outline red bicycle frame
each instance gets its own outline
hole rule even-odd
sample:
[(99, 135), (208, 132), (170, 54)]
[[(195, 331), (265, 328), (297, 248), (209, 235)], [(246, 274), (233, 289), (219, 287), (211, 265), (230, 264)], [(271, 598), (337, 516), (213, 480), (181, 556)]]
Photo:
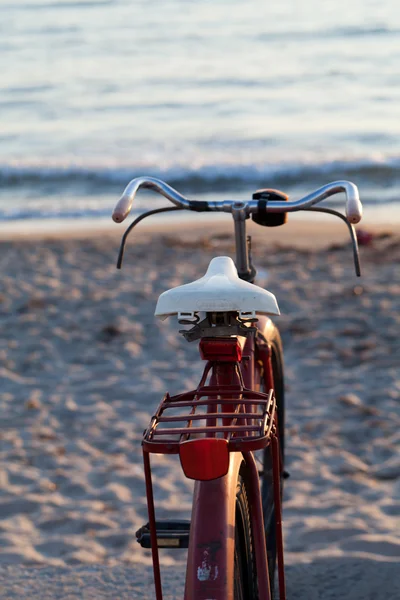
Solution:
[[(208, 360), (200, 384), (196, 390), (173, 397), (165, 396), (144, 435), (143, 451), (156, 598), (162, 600), (162, 593), (150, 461), (150, 452), (179, 454), (184, 473), (195, 481), (186, 575), (185, 600), (232, 600), (234, 596), (234, 561), (236, 486), (240, 472), (246, 482), (249, 500), (259, 598), (271, 600), (262, 506), (258, 471), (252, 452), (271, 444), (280, 599), (285, 600), (282, 527), (281, 520), (280, 477), (281, 473), (276, 404), (273, 392), (274, 386), (270, 347), (268, 343), (268, 318), (259, 318), (258, 334), (247, 336), (244, 346), (239, 344), (238, 338), (212, 338), (199, 342), (202, 358)], [(265, 390), (270, 390), (268, 394), (252, 391), (260, 388), (260, 377), (264, 377)]]

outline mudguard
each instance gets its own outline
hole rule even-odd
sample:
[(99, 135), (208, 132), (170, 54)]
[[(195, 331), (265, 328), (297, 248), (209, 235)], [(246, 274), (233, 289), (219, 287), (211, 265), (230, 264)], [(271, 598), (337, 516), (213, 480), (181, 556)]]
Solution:
[(263, 316), (258, 315), (258, 321), (256, 325), (258, 330), (259, 330), (263, 337), (268, 341), (270, 340), (273, 329), (274, 330), (275, 326), (273, 323), (270, 318)]
[(230, 456), (230, 464), (228, 473), (224, 477), (211, 481), (195, 483), (188, 555), (185, 593), (184, 600), (192, 600), (196, 598), (207, 600), (232, 600), (234, 592), (234, 551), (235, 529), (236, 486), (243, 457), (240, 452), (232, 452)]

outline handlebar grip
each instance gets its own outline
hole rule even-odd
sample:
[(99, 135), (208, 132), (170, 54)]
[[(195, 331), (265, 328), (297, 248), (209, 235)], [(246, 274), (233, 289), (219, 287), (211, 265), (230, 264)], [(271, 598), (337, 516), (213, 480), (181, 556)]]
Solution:
[(128, 215), (132, 207), (133, 200), (132, 196), (124, 193), (121, 197), (116, 206), (114, 210), (112, 215), (112, 219), (117, 223), (121, 223)]
[(356, 224), (361, 221), (363, 211), (362, 204), (359, 198), (358, 190), (355, 186), (351, 189), (351, 193), (348, 194), (346, 206), (346, 213), (347, 219), (349, 223)]

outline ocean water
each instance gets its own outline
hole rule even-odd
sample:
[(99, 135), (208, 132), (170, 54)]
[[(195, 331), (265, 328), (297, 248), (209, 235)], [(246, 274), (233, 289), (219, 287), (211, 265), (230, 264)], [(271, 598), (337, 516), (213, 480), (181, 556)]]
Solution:
[[(306, 0), (257, 1), (217, 0), (12, 0), (0, 2), (0, 220), (107, 216), (129, 179), (142, 174), (158, 176), (191, 197), (249, 197), (257, 187), (278, 187), (296, 197), (334, 179), (350, 179), (358, 185), (366, 207), (376, 207), (387, 217), (400, 200), (400, 4), (395, 0)], [(146, 194), (138, 197), (137, 210), (166, 203)]]

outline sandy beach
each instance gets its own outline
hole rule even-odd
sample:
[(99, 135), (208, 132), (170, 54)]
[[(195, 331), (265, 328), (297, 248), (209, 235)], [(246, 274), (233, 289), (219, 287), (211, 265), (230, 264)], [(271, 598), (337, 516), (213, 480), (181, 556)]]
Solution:
[[(91, 232), (65, 231), (61, 234), (1, 235), (0, 342), (0, 598), (82, 599), (154, 599), (149, 554), (135, 542), (135, 531), (147, 521), (140, 440), (144, 426), (166, 390), (172, 393), (196, 387), (202, 366), (196, 344), (189, 344), (179, 336), (177, 321), (158, 322), (152, 317), (159, 293), (202, 276), (213, 256), (234, 256), (233, 238), (226, 225), (202, 226), (181, 232), (176, 223), (166, 234), (161, 227), (141, 228), (128, 245), (122, 272), (115, 269), (121, 229)], [(276, 295), (282, 315), (276, 319), (285, 347), (287, 401), (287, 468), (291, 475), (285, 487), (284, 520), (288, 599), (390, 600), (400, 597), (400, 282), (400, 227), (379, 226), (370, 245), (361, 247), (362, 279), (355, 277), (351, 249), (342, 224), (312, 226), (300, 222), (275, 231), (267, 242), (264, 228), (255, 229), (253, 256), (260, 273), (258, 282)], [(190, 518), (192, 484), (182, 476), (176, 457), (158, 456), (153, 460), (156, 505), (159, 518)], [(167, 599), (182, 598), (184, 553), (161, 552)]]

